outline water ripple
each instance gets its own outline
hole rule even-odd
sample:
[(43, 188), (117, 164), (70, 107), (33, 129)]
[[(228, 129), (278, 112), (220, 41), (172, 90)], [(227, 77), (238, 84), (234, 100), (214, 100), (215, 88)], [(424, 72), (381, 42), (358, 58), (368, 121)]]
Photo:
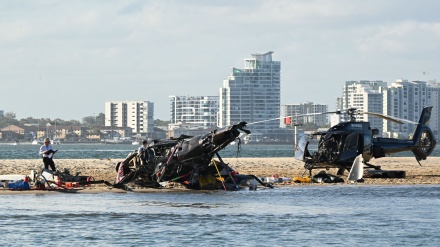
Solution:
[(60, 245), (73, 246), (77, 245), (110, 246), (157, 246), (186, 245), (195, 246), (218, 245), (262, 246), (271, 245), (301, 245), (406, 246), (411, 245), (436, 246), (440, 239), (438, 235), (440, 215), (438, 208), (440, 196), (440, 186), (346, 186), (286, 188), (275, 189), (268, 193), (253, 193), (248, 191), (225, 193), (221, 192), (201, 193), (171, 193), (125, 194), (107, 193), (95, 195), (86, 194), (70, 195), (59, 194), (42, 196), (18, 195), (0, 196), (0, 219), (1, 245), (11, 246)]

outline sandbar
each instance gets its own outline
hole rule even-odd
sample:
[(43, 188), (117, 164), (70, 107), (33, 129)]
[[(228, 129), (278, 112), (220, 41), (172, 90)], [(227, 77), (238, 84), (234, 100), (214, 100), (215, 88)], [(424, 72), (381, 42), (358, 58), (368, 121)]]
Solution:
[[(386, 157), (379, 159), (373, 159), (370, 163), (381, 166), (383, 170), (402, 170), (406, 171), (406, 178), (365, 178), (363, 185), (408, 185), (431, 184), (440, 184), (440, 157), (428, 157), (428, 159), (421, 162), (421, 167), (417, 162), (414, 157)], [(223, 158), (224, 161), (241, 174), (252, 174), (258, 177), (270, 177), (274, 176), (291, 178), (308, 174), (302, 162), (291, 157), (285, 157), (281, 158)], [(69, 169), (72, 175), (79, 171), (81, 175), (93, 177), (96, 180), (103, 180), (113, 183), (116, 174), (115, 165), (122, 160), (114, 159), (57, 159), (55, 162), (58, 170)], [(31, 170), (41, 171), (43, 168), (42, 159), (2, 159), (0, 167), (0, 175), (13, 174), (29, 174)], [(124, 190), (107, 188), (104, 185), (93, 185), (80, 191), (83, 193), (122, 192)], [(18, 193), (17, 192), (0, 189), (0, 194)], [(327, 173), (336, 175), (337, 169), (328, 169)], [(154, 191), (159, 191), (156, 189), (141, 190), (145, 192)], [(346, 180), (348, 172), (340, 177)], [(293, 183), (286, 186), (302, 185)], [(312, 174), (315, 174), (321, 170), (314, 170)], [(40, 193), (33, 190), (30, 193)], [(174, 188), (174, 190), (179, 190), (182, 188)], [(171, 189), (162, 191), (170, 191)]]

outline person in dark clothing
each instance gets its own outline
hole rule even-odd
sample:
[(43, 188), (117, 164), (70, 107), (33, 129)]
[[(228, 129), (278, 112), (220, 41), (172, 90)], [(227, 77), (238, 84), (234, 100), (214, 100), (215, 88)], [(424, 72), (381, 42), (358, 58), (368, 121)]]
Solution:
[(140, 158), (141, 162), (142, 165), (146, 165), (148, 163), (149, 157), (147, 146), (147, 141), (145, 140), (142, 141), (142, 145), (138, 150), (138, 157)]
[(40, 148), (40, 152), (39, 152), (43, 159), (44, 166), (46, 170), (50, 167), (52, 171), (56, 171), (55, 164), (53, 160), (53, 156), (56, 151), (57, 153), (57, 150), (53, 150), (51, 145), (50, 144), (50, 139), (48, 138), (46, 138), (43, 145)]

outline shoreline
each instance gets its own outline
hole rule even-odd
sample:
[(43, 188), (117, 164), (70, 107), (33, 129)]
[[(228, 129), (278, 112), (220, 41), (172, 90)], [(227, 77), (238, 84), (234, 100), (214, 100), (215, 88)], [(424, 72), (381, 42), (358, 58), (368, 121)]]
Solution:
[[(379, 159), (372, 159), (372, 164), (381, 166), (383, 170), (401, 170), (406, 171), (406, 178), (364, 178), (364, 183), (359, 183), (359, 185), (440, 185), (440, 157), (430, 157), (426, 160), (421, 162), (422, 166), (418, 164), (414, 157), (388, 157)], [(224, 158), (223, 161), (241, 174), (252, 174), (258, 177), (270, 177), (275, 176), (291, 178), (309, 174), (304, 168), (303, 162), (290, 157), (282, 158)], [(80, 175), (93, 177), (96, 180), (103, 180), (113, 183), (116, 175), (115, 165), (121, 159), (55, 159), (57, 170), (61, 171), (66, 167), (72, 175), (80, 171)], [(19, 174), (28, 175), (31, 170), (41, 171), (43, 167), (41, 159), (6, 159), (0, 161), (0, 175), (13, 174)], [(93, 185), (78, 192), (81, 193), (103, 193), (108, 192), (125, 193), (126, 191), (119, 189), (109, 189), (100, 185)], [(25, 194), (53, 193), (53, 191), (38, 191), (34, 190), (26, 191), (10, 191), (0, 189), (0, 194)], [(170, 189), (136, 189), (136, 192), (166, 192), (186, 190), (178, 187)], [(304, 186), (323, 185), (318, 183), (304, 184), (292, 183), (286, 185), (276, 184), (276, 186)], [(346, 182), (337, 185), (349, 184), (346, 180), (349, 172), (345, 172), (341, 177)], [(325, 172), (336, 175), (337, 169), (333, 168)], [(311, 174), (315, 174), (324, 169), (315, 169)]]

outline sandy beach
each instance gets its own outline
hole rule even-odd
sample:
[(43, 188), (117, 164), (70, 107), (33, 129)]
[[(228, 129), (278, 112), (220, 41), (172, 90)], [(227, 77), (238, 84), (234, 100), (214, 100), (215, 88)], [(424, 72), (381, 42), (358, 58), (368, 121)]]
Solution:
[[(419, 165), (413, 157), (388, 157), (374, 160), (370, 163), (381, 166), (383, 170), (402, 170), (406, 171), (406, 178), (400, 179), (365, 178), (364, 184), (403, 184), (407, 185), (414, 184), (440, 184), (440, 157), (429, 157), (426, 161), (422, 161), (422, 166)], [(252, 174), (261, 177), (269, 177), (276, 175), (283, 177), (292, 178), (296, 176), (301, 176), (305, 171), (303, 167), (303, 163), (293, 158), (225, 158), (224, 161), (241, 174)], [(91, 176), (96, 180), (104, 180), (113, 183), (116, 174), (115, 165), (119, 160), (113, 159), (57, 159), (56, 164), (58, 170), (69, 169), (72, 175), (79, 171), (82, 175)], [(7, 160), (1, 160), (0, 175), (13, 174), (29, 174), (31, 170), (41, 171), (43, 165), (41, 159), (9, 159)], [(328, 173), (336, 175), (336, 169), (329, 169)], [(347, 172), (341, 177), (346, 181)], [(314, 170), (314, 175), (320, 170)]]

